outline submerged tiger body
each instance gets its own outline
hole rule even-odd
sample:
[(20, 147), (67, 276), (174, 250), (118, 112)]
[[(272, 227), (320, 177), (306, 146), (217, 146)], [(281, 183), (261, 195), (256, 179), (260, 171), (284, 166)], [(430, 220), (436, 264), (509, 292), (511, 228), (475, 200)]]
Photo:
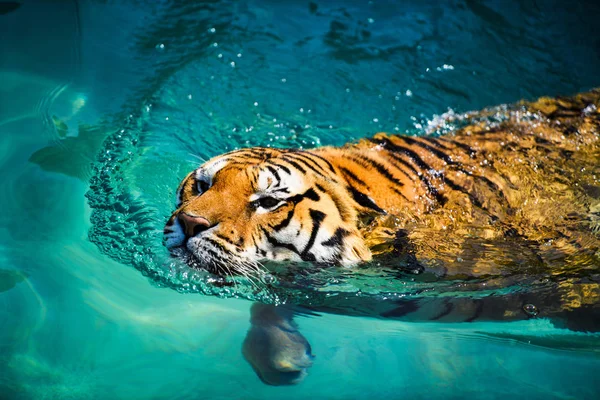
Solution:
[(489, 123), (497, 110), (490, 110), (469, 116), (467, 125), (448, 136), (407, 137), (382, 134), (340, 147), (325, 147), (308, 150), (257, 148), (242, 149), (213, 158), (185, 178), (178, 189), (178, 206), (165, 227), (166, 242), (169, 247), (183, 249), (191, 261), (219, 274), (252, 273), (265, 260), (300, 261), (348, 266), (389, 254), (405, 257), (406, 263), (432, 269), (443, 275), (492, 275), (547, 270), (559, 272), (566, 263), (577, 268), (598, 268), (600, 255), (599, 222), (600, 202), (600, 91), (596, 90), (570, 98), (541, 99), (533, 103), (523, 103), (503, 113), (504, 121)]

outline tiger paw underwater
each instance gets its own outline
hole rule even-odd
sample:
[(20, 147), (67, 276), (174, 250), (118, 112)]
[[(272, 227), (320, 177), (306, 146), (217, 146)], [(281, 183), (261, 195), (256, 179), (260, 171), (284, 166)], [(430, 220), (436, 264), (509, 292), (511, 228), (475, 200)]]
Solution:
[(297, 263), (309, 263), (315, 269), (341, 268), (350, 271), (368, 263), (430, 276), (440, 281), (463, 281), (460, 287), (467, 288), (479, 279), (486, 279), (486, 289), (500, 293), (516, 280), (552, 283), (537, 291), (516, 291), (496, 296), (401, 299), (379, 303), (377, 298), (359, 299), (362, 308), (324, 306), (321, 310), (396, 319), (445, 321), (510, 320), (547, 317), (555, 323), (576, 330), (598, 330), (600, 318), (600, 89), (567, 98), (542, 98), (534, 102), (522, 102), (508, 109), (491, 109), (463, 116), (462, 126), (449, 135), (413, 137), (381, 134), (339, 147), (324, 147), (308, 150), (259, 147), (237, 150), (211, 159), (185, 177), (177, 190), (177, 206), (163, 230), (167, 247), (191, 266), (222, 276), (244, 276), (258, 279), (268, 271), (263, 263), (277, 262), (282, 270)]

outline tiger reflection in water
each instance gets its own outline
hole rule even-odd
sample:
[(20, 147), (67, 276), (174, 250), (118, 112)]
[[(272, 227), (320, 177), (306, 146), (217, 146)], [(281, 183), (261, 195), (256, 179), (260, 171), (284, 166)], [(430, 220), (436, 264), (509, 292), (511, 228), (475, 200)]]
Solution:
[[(467, 116), (467, 124), (450, 135), (414, 137), (380, 134), (340, 147), (324, 147), (308, 150), (261, 148), (242, 149), (213, 158), (187, 175), (177, 189), (177, 207), (165, 227), (166, 246), (184, 251), (194, 264), (220, 275), (237, 274), (251, 276), (261, 273), (261, 261), (304, 261), (322, 265), (336, 265), (347, 268), (390, 253), (408, 256), (408, 261), (443, 276), (456, 278), (545, 272), (561, 283), (547, 314), (595, 309), (599, 301), (600, 225), (600, 89), (568, 98), (543, 98), (531, 103), (523, 102), (502, 112), (503, 120), (491, 123), (499, 109), (486, 110)], [(312, 361), (309, 345), (293, 324), (292, 317), (273, 307), (253, 307), (252, 326), (246, 342), (244, 353), (263, 381), (274, 385), (299, 382)], [(523, 318), (520, 312), (475, 307), (477, 316), (469, 315), (468, 307), (458, 306), (442, 315), (454, 314), (454, 320)], [(586, 279), (561, 278), (566, 266), (579, 271)], [(390, 311), (383, 315), (410, 318), (410, 313)]]

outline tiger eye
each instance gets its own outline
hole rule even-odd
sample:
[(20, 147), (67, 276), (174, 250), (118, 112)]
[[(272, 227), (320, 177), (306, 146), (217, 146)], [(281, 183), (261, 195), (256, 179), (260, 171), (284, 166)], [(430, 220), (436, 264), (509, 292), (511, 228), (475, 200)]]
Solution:
[(259, 199), (257, 203), (261, 207), (266, 208), (270, 208), (275, 207), (278, 203), (279, 205), (279, 200), (275, 198), (271, 197), (264, 197)]

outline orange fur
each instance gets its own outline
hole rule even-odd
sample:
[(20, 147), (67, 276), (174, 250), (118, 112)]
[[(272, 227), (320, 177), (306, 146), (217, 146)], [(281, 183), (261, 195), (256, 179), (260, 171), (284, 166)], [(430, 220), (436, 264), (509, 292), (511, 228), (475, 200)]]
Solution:
[[(236, 259), (257, 259), (302, 260), (350, 265), (371, 259), (371, 255), (398, 250), (397, 231), (407, 231), (412, 251), (420, 262), (432, 265), (442, 264), (455, 273), (475, 275), (503, 273), (529, 257), (548, 266), (563, 263), (565, 259), (576, 257), (581, 265), (600, 256), (600, 240), (595, 232), (594, 212), (600, 212), (600, 149), (600, 91), (596, 90), (572, 98), (542, 99), (533, 103), (523, 103), (509, 111), (488, 110), (468, 116), (468, 124), (451, 135), (437, 138), (392, 136), (382, 133), (354, 144), (300, 151), (256, 148), (229, 153), (210, 160), (205, 166), (217, 170), (211, 177), (212, 186), (201, 195), (197, 190), (199, 170), (189, 174), (180, 186), (181, 204), (167, 223), (167, 231), (174, 229), (182, 212), (210, 220), (210, 233), (219, 244), (207, 250), (235, 254)], [(264, 212), (252, 198), (272, 193), (263, 189), (281, 183), (277, 175), (284, 175), (289, 199), (277, 208)], [(503, 122), (491, 124), (486, 119), (502, 112)], [(503, 250), (507, 240), (520, 250), (511, 253)], [(282, 225), (285, 232), (280, 240), (272, 237)]]

